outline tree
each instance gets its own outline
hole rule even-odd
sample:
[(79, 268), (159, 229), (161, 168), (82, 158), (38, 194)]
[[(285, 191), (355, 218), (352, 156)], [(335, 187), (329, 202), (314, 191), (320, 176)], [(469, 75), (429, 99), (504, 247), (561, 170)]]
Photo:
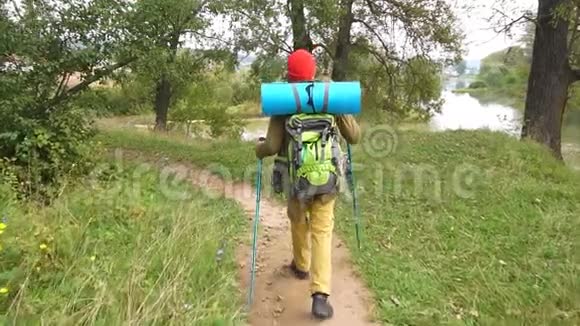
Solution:
[(464, 75), (466, 71), (467, 67), (467, 63), (463, 60), (459, 62), (455, 67), (456, 72), (460, 75)]
[[(240, 26), (247, 26), (246, 43), (255, 45), (255, 40), (259, 40), (263, 52), (267, 55), (276, 55), (280, 52), (289, 52), (298, 48), (305, 48), (315, 52), (321, 61), (323, 73), (329, 72), (333, 80), (338, 81), (353, 78), (351, 64), (358, 59), (350, 57), (352, 52), (364, 56), (368, 64), (374, 65), (373, 69), (388, 77), (389, 82), (402, 84), (392, 85), (395, 89), (403, 93), (407, 91), (402, 85), (403, 77), (410, 70), (406, 68), (415, 58), (421, 58), (422, 62), (432, 64), (436, 71), (442, 62), (448, 64), (457, 62), (461, 51), (461, 36), (455, 25), (455, 18), (447, 1), (433, 0), (395, 1), (391, 0), (320, 0), (310, 1), (294, 0), (280, 1), (247, 0), (239, 1), (231, 9), (233, 20)], [(422, 98), (412, 107), (428, 107), (434, 98)], [(418, 99), (412, 95), (406, 98)], [(400, 104), (407, 102), (391, 101)], [(288, 39), (292, 40), (290, 47)]]
[[(199, 71), (213, 62), (231, 59), (227, 52), (220, 48), (223, 44), (218, 36), (211, 34), (212, 22), (219, 13), (223, 1), (197, 0), (141, 0), (137, 2), (132, 24), (135, 28), (135, 34), (141, 36), (149, 46), (147, 53), (143, 53), (134, 69), (137, 73), (143, 73), (149, 75), (153, 81), (153, 89), (155, 94), (154, 105), (156, 115), (155, 130), (163, 131), (167, 129), (167, 117), (170, 106), (176, 103), (175, 95), (179, 92), (179, 86), (185, 87)], [(185, 42), (190, 43), (188, 47), (196, 51), (186, 51)]]
[[(14, 185), (26, 195), (50, 196), (48, 186), (59, 184), (63, 175), (80, 171), (90, 154), (91, 147), (89, 141), (92, 131), (89, 117), (85, 108), (76, 102), (77, 96), (92, 84), (131, 62), (134, 58), (124, 49), (134, 40), (127, 30), (127, 14), (132, 8), (130, 1), (118, 0), (79, 0), (57, 1), (44, 0), (26, 1), (10, 1), (0, 0), (0, 57), (3, 65), (0, 69), (0, 147), (0, 179), (7, 175), (17, 181)], [(80, 76), (79, 82), (71, 85), (69, 80), (72, 75)]]
[[(188, 84), (176, 105), (170, 112), (170, 117), (175, 121), (185, 124), (187, 136), (191, 132), (192, 121), (197, 120), (204, 120), (203, 127), (209, 127), (209, 136), (215, 138), (225, 136), (239, 138), (243, 130), (242, 122), (235, 115), (228, 113), (228, 108), (233, 105), (235, 95), (234, 84), (230, 82), (234, 73), (221, 67), (217, 67), (200, 74), (195, 82)], [(200, 128), (192, 131), (204, 131)]]
[(570, 0), (539, 0), (531, 68), (528, 82), (528, 86), (522, 133), (522, 138), (531, 139), (547, 146), (558, 159), (562, 160), (561, 145), (561, 134), (562, 122), (568, 98), (568, 93), (572, 84), (580, 79), (580, 70), (572, 68), (578, 62), (574, 60), (573, 51), (577, 42), (580, 12), (580, 2)]

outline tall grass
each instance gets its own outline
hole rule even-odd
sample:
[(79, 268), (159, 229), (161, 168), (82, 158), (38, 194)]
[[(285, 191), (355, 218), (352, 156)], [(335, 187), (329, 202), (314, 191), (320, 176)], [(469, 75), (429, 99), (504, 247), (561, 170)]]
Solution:
[[(205, 198), (201, 192), (179, 182), (163, 183), (159, 174), (143, 166), (120, 168), (106, 165), (96, 176), (69, 190), (49, 208), (18, 204), (11, 200), (1, 200), (0, 214), (6, 218), (4, 232), (0, 237), (0, 288), (5, 288), (6, 294), (0, 296), (0, 323), (20, 325), (34, 324), (67, 325), (235, 325), (243, 319), (236, 281), (237, 264), (234, 258), (234, 249), (244, 221), (243, 212), (232, 201)], [(5, 190), (1, 196), (10, 197)], [(177, 200), (176, 194), (184, 195)]]

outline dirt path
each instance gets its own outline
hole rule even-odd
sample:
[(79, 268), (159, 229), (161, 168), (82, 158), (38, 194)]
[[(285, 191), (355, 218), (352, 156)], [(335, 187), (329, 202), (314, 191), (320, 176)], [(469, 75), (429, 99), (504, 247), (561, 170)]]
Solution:
[[(291, 240), (285, 206), (271, 199), (262, 197), (260, 211), (262, 228), (259, 237), (258, 257), (257, 261), (258, 271), (256, 278), (255, 297), (249, 321), (252, 326), (286, 325), (290, 326), (317, 325), (321, 323), (312, 319), (310, 314), (311, 302), (308, 290), (310, 281), (301, 281), (292, 277), (287, 268), (291, 258)], [(343, 325), (347, 326), (376, 325), (370, 321), (372, 303), (369, 293), (355, 274), (350, 260), (348, 251), (340, 240), (335, 235), (333, 253), (333, 292), (330, 299), (335, 311), (334, 318), (322, 323), (326, 325)], [(211, 196), (221, 196), (238, 201), (247, 213), (248, 220), (252, 220), (255, 213), (255, 193), (249, 184), (226, 182), (215, 176), (186, 164), (174, 163), (158, 158), (157, 163), (162, 163), (164, 173), (172, 172), (182, 177), (186, 177), (194, 184), (204, 190)], [(249, 286), (251, 254), (250, 240), (247, 244), (241, 245), (238, 252), (238, 260), (242, 290), (245, 296)]]

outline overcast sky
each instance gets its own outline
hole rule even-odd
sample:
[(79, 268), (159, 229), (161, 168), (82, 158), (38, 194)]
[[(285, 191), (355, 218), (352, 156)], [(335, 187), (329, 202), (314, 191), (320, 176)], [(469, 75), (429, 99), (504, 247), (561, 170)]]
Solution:
[[(497, 20), (493, 21), (488, 20), (495, 15), (496, 18), (502, 16), (497, 10), (501, 10), (512, 19), (516, 19), (522, 15), (523, 10), (537, 10), (537, 0), (508, 0), (500, 4), (500, 1), (490, 0), (473, 0), (484, 4), (477, 4), (477, 8), (466, 13), (464, 9), (457, 9), (457, 14), (461, 20), (463, 29), (466, 35), (466, 47), (468, 51), (466, 55), (466, 60), (473, 60), (480, 59), (492, 53), (505, 48), (518, 42), (516, 30), (515, 29), (516, 37), (510, 38), (505, 35), (500, 35), (492, 28), (497, 25)], [(456, 0), (457, 4), (466, 3), (470, 0)]]

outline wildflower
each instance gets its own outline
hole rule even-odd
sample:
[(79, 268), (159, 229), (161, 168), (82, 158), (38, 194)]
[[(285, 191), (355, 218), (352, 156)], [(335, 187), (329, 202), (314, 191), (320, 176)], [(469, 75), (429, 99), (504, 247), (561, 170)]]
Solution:
[(0, 294), (7, 294), (9, 292), (8, 288), (4, 287), (3, 287), (1, 288), (0, 289)]
[(91, 262), (92, 261), (95, 261), (96, 259), (96, 255), (95, 257), (94, 255), (90, 257)]
[(1, 222), (0, 223), (0, 234), (3, 234), (5, 229), (7, 228), (7, 225), (5, 223)]
[(42, 243), (44, 244), (40, 244), (39, 248), (42, 250), (46, 250), (48, 248), (46, 244)]

